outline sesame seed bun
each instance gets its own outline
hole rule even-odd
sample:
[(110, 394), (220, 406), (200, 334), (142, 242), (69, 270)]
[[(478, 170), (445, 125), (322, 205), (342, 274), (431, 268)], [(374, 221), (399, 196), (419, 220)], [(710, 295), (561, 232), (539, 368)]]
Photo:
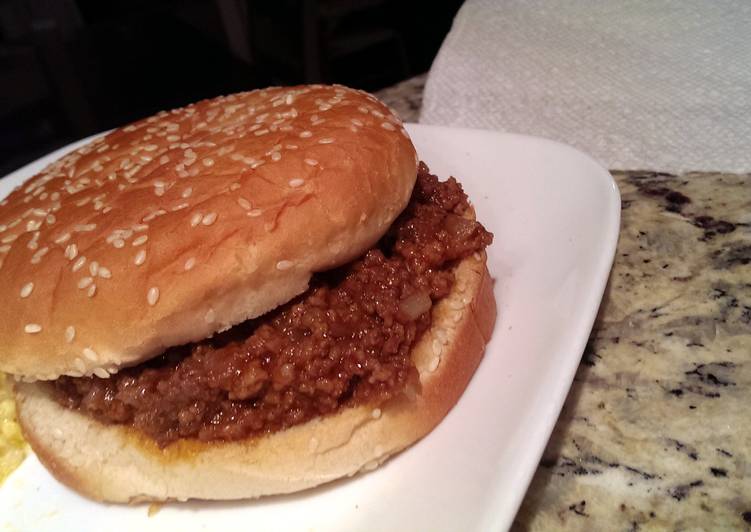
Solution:
[(495, 320), (496, 310), (484, 253), (478, 253), (455, 266), (456, 283), (451, 293), (433, 307), (432, 325), (413, 350), (412, 356), (420, 375), (421, 390), (405, 395), (375, 410), (366, 406), (342, 409), (335, 414), (265, 436), (241, 441), (200, 443), (192, 440), (182, 440), (163, 449), (135, 430), (121, 425), (104, 425), (85, 415), (61, 406), (48, 395), (49, 386), (43, 383), (17, 384), (15, 388), (19, 419), (26, 437), (45, 466), (61, 481), (92, 499), (117, 502), (128, 502), (196, 499), (237, 499), (292, 492), (372, 469), (429, 432), (447, 413), (462, 393), (480, 361)]
[(312, 272), (330, 269), (356, 258), (375, 243), (407, 204), (416, 178), (417, 158), (412, 144), (399, 119), (371, 95), (339, 86), (303, 86), (260, 90), (208, 100), (154, 116), (116, 130), (63, 157), (14, 191), (0, 206), (0, 369), (26, 380), (51, 380), (62, 376), (106, 375), (157, 355), (167, 347), (200, 340), (245, 320), (259, 316), (306, 290)]

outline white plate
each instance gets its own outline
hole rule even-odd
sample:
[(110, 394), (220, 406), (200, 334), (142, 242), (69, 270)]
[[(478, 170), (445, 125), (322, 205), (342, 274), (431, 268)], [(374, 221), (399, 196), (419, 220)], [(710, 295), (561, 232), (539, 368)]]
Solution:
[[(569, 147), (541, 139), (483, 131), (409, 125), (409, 130), (422, 158), (440, 176), (457, 175), (475, 204), (479, 219), (496, 235), (488, 257), (500, 313), (482, 364), (458, 404), (433, 433), (374, 472), (300, 494), (239, 503), (195, 503), (167, 505), (150, 518), (145, 505), (127, 507), (94, 504), (57, 483), (32, 456), (0, 488), (0, 525), (15, 530), (259, 530), (352, 531), (357, 530), (412, 531), (503, 530), (511, 524), (561, 409), (594, 320), (613, 259), (619, 230), (620, 201), (618, 190), (610, 175), (589, 157)], [(0, 197), (64, 152), (58, 151), (0, 180)]]

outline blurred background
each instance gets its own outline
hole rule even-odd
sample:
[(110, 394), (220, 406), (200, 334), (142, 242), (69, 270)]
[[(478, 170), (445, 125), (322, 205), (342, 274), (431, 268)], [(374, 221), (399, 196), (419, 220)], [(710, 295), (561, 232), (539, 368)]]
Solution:
[(164, 109), (174, 108), (202, 98), (277, 84), (337, 82), (374, 92), (424, 72), (430, 67), (462, 0), (417, 1), (381, 0), (145, 0), (116, 1), (88, 0), (0, 0), (0, 177), (54, 149), (82, 137), (117, 126)]

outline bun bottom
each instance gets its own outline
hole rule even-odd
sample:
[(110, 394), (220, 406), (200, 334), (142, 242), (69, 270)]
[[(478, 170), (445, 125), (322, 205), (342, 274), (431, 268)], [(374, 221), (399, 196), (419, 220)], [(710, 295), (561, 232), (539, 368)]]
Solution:
[(181, 440), (162, 450), (146, 436), (129, 427), (103, 424), (74, 410), (62, 407), (50, 396), (48, 387), (41, 384), (16, 383), (15, 390), (19, 420), (26, 438), (41, 461), (58, 480), (86, 496), (99, 501), (132, 502), (198, 499), (219, 500), (243, 499), (298, 491), (375, 468), (391, 456), (425, 436), (443, 419), (462, 394), (479, 363), (495, 323), (496, 307), (484, 252), (461, 261), (456, 268), (456, 281), (452, 293), (434, 306), (432, 325), (413, 350), (412, 356), (420, 375), (421, 389), (404, 395), (376, 409), (365, 406), (343, 409), (338, 413), (262, 437), (232, 442)]

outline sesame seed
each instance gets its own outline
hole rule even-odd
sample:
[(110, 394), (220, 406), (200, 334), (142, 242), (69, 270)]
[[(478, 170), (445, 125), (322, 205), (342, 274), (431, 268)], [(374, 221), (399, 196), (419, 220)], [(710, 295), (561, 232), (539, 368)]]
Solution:
[(362, 105), (358, 106), (358, 111), (364, 114), (367, 114), (368, 112), (368, 111), (367, 107), (366, 107)]
[(72, 326), (68, 326), (65, 331), (65, 339), (67, 343), (72, 343), (75, 337), (76, 333), (75, 328)]
[(94, 369), (93, 370), (93, 374), (98, 377), (101, 378), (105, 379), (110, 377), (110, 374), (103, 368), (96, 368)]
[(192, 187), (187, 187), (189, 188), (184, 189), (182, 193), (182, 197), (185, 198), (187, 198), (191, 196), (193, 190)]
[(66, 248), (64, 254), (64, 256), (70, 260), (72, 260), (77, 256), (78, 252), (77, 245), (73, 243), (74, 244), (69, 244)]
[(154, 306), (157, 302), (159, 298), (159, 291), (158, 287), (150, 287), (147, 293), (147, 301), (150, 306)]
[(334, 142), (334, 138), (330, 138), (326, 137), (328, 138), (323, 138), (318, 141), (319, 144), (330, 144)]
[(300, 178), (297, 178), (290, 180), (288, 184), (292, 188), (297, 188), (303, 186), (305, 182), (305, 180)]
[(142, 148), (146, 151), (156, 151), (158, 148), (158, 146), (154, 144), (150, 144), (145, 146)]
[(285, 148), (289, 150), (294, 150), (298, 149), (298, 146), (294, 144), (289, 144), (285, 145)]
[(207, 167), (209, 167), (213, 165), (214, 164), (214, 160), (210, 158), (206, 158), (202, 160), (202, 164)]
[(382, 413), (381, 409), (380, 408), (376, 408), (372, 410), (371, 415), (373, 419), (378, 419), (381, 417)]
[(89, 271), (92, 276), (96, 276), (98, 272), (99, 268), (99, 265), (97, 261), (91, 261), (89, 265)]
[(121, 239), (123, 240), (132, 237), (133, 231), (129, 229), (114, 229), (105, 239), (107, 243), (112, 243), (116, 240)]
[(142, 265), (145, 261), (146, 257), (146, 252), (145, 250), (141, 250), (135, 255), (134, 259), (134, 263), (137, 267), (138, 266)]
[(430, 372), (434, 372), (438, 367), (440, 362), (440, 357), (436, 356), (435, 355), (430, 362), (428, 369)]
[(80, 256), (73, 265), (72, 268), (72, 272), (76, 272), (82, 268), (86, 262), (86, 257), (84, 256)]
[(305, 130), (300, 133), (300, 138), (308, 138), (312, 136), (312, 132)]
[(38, 220), (29, 220), (26, 225), (26, 230), (30, 232), (32, 231), (36, 231), (42, 224), (42, 222)]
[(42, 257), (49, 251), (49, 247), (45, 247), (35, 252), (36, 253), (32, 256), (31, 263), (34, 264), (38, 264), (41, 260)]
[(31, 250), (34, 250), (38, 248), (38, 242), (39, 232), (35, 232), (30, 240), (27, 244), (27, 248)]
[(94, 296), (96, 292), (97, 288), (95, 284), (91, 284), (88, 289), (87, 292), (87, 296), (90, 298)]
[(113, 241), (112, 243), (114, 247), (119, 249), (124, 247), (125, 246), (125, 242), (123, 239), (119, 238), (118, 238), (114, 240)]
[(279, 161), (281, 158), (281, 153), (277, 151), (273, 151), (275, 152), (272, 152), (271, 157), (272, 161)]
[(7, 253), (11, 248), (11, 246), (9, 245), (3, 245), (1, 246), (0, 247), (0, 253)]
[(396, 127), (395, 129), (394, 125), (389, 122), (382, 122), (381, 125), (382, 128), (391, 131), (395, 131)]
[(213, 323), (215, 319), (215, 313), (214, 309), (209, 309), (206, 313), (204, 318), (207, 323)]
[(108, 279), (112, 277), (111, 271), (107, 268), (103, 266), (100, 266), (97, 273), (100, 278)]
[(314, 166), (318, 165), (318, 161), (314, 159), (310, 158), (307, 158), (303, 160), (307, 165)]
[(192, 215), (190, 222), (191, 227), (196, 227), (201, 221), (203, 217), (202, 213), (197, 212)]
[(243, 197), (238, 197), (237, 199), (237, 203), (245, 210), (250, 210), (251, 208), (251, 204), (248, 200)]
[(383, 118), (385, 116), (380, 111), (376, 110), (372, 110), (371, 113), (373, 115), (379, 118)]
[(217, 213), (213, 212), (206, 214), (203, 218), (201, 222), (204, 226), (209, 226), (213, 224), (216, 221), (217, 217)]
[(184, 270), (187, 271), (191, 270), (195, 265), (196, 264), (196, 260), (194, 257), (190, 257), (185, 261), (184, 266)]
[(33, 334), (41, 332), (42, 328), (41, 325), (34, 323), (29, 323), (25, 325), (24, 330), (26, 333)]
[(3, 244), (7, 244), (12, 242), (16, 240), (17, 239), (17, 235), (13, 234), (5, 236), (2, 240), (0, 240)]
[(34, 288), (34, 284), (33, 282), (29, 282), (25, 284), (21, 287), (20, 293), (20, 297), (23, 298), (27, 298), (32, 292)]
[(259, 136), (267, 134), (270, 131), (267, 129), (261, 129), (254, 132), (255, 137), (256, 136)]
[(159, 197), (163, 196), (165, 192), (165, 189), (160, 187), (155, 187), (154, 192), (155, 195)]
[(229, 186), (230, 191), (235, 191), (241, 188), (241, 187), (240, 183), (236, 182), (234, 182)]
[[(162, 155), (159, 160), (159, 163), (163, 165), (168, 163), (170, 160), (169, 156), (167, 155)], [(169, 141), (169, 138), (168, 139)]]
[(132, 246), (139, 246), (145, 243), (148, 239), (148, 235), (141, 235), (133, 240), (132, 242)]
[(132, 227), (133, 231), (140, 232), (147, 230), (150, 227), (146, 224), (138, 224), (133, 226)]
[(87, 287), (92, 284), (93, 280), (92, 278), (87, 276), (80, 279), (77, 285), (79, 289), (83, 289)]
[(74, 365), (78, 371), (83, 372), (85, 371), (85, 365), (84, 361), (80, 358), (75, 358), (73, 364), (74, 362)]
[(278, 262), (277, 262), (276, 266), (277, 270), (284, 271), (289, 269), (293, 266), (293, 262), (288, 260), (282, 260)]
[(250, 211), (246, 214), (250, 217), (257, 217), (261, 216), (262, 212), (262, 210), (260, 209), (254, 209)]

